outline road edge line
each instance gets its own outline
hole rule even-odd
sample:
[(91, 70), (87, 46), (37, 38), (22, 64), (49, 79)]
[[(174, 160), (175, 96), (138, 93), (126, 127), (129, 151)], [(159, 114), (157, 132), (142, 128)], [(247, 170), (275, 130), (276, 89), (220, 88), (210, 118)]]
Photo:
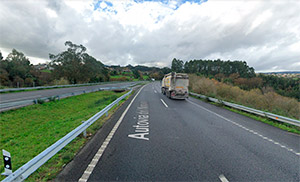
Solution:
[(226, 177), (222, 174), (219, 176), (219, 178), (221, 181), (222, 182), (229, 182)]
[(213, 114), (223, 119), (224, 120), (229, 122), (246, 131), (261, 138), (270, 142), (275, 145), (282, 147), (280, 148), (284, 148), (288, 151), (292, 153), (297, 155), (298, 157), (300, 154), (300, 152), (298, 153), (292, 149), (273, 140), (267, 137), (266, 137), (259, 133), (250, 129), (227, 118), (222, 116), (223, 115), (217, 114), (217, 113), (206, 108), (189, 100), (187, 100), (188, 102)]
[[(100, 147), (97, 152), (94, 156), (92, 160), (89, 164), (79, 180), (77, 181), (80, 182), (86, 182), (93, 171), (95, 167), (101, 158), (101, 157), (108, 145), (113, 136), (121, 123), (127, 112), (137, 96), (138, 96), (141, 91), (146, 85), (144, 85), (138, 92), (131, 101), (127, 107), (124, 111), (121, 116), (108, 135), (105, 140)], [(90, 165), (91, 164), (93, 165)]]
[(168, 106), (164, 101), (163, 99), (160, 99), (163, 104), (164, 104), (167, 109), (168, 107)]

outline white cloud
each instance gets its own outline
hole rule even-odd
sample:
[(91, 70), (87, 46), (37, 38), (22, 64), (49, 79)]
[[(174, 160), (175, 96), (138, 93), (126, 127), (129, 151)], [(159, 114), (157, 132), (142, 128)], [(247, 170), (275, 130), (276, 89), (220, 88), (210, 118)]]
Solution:
[(56, 12), (53, 10), (49, 8), (45, 8), (45, 10), (48, 16), (52, 18), (57, 18), (58, 17)]
[(258, 15), (252, 23), (251, 27), (249, 29), (246, 33), (246, 35), (253, 31), (253, 30), (259, 26), (264, 22), (268, 20), (272, 15), (272, 12), (269, 10), (267, 10), (262, 13), (263, 14)]
[(0, 1), (0, 28), (1, 32), (0, 49), (4, 54), (13, 48), (15, 48), (36, 61), (48, 60), (48, 53), (58, 53), (65, 49), (64, 42), (69, 40), (77, 44), (82, 44), (87, 47), (88, 53), (100, 60), (105, 64), (119, 64), (123, 65), (130, 64), (142, 64), (150, 66), (170, 66), (171, 61), (174, 57), (184, 60), (209, 58), (218, 59), (245, 60), (258, 71), (275, 69), (280, 70), (300, 70), (299, 60), (300, 54), (299, 50), (300, 34), (300, 18), (298, 14), (300, 10), (300, 1), (211, 1), (200, 3), (173, 1), (160, 2), (156, 1), (150, 2), (119, 1), (103, 2), (78, 0), (74, 1), (67, 0), (63, 1), (58, 0), (52, 1), (41, 0), (43, 1)]

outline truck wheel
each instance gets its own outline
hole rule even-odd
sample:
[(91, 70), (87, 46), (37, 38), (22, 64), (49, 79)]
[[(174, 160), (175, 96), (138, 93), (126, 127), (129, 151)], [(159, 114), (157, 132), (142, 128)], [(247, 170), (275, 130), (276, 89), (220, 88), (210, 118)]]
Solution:
[(166, 95), (169, 99), (170, 97), (170, 92), (168, 91), (167, 90)]

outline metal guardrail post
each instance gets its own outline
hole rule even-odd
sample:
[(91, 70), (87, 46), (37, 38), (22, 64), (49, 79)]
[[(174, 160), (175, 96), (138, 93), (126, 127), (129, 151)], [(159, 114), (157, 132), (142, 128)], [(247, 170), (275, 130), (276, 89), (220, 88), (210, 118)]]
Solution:
[[(87, 134), (86, 130), (84, 130), (83, 133), (84, 138), (86, 138)], [(85, 121), (82, 121), (83, 124)]]

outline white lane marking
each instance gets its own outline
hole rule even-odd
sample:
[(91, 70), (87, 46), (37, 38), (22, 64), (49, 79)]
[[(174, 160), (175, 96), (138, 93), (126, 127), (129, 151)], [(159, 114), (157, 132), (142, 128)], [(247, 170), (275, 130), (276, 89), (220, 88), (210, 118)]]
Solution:
[(271, 139), (249, 129), (233, 121), (218, 114), (205, 108), (204, 107), (197, 104), (187, 99), (188, 102), (192, 104), (209, 112), (229, 122), (249, 132), (261, 138), (274, 144), (286, 149), (286, 150), (295, 154), (299, 156), (300, 156), (300, 153), (295, 152), (294, 150), (290, 149), (287, 147)]
[(222, 173), (219, 177), (219, 178), (221, 181), (222, 182), (229, 182), (223, 174)]
[(157, 93), (156, 89), (155, 91), (154, 89), (154, 93)]
[(81, 182), (86, 182), (88, 179), (91, 173), (93, 172), (94, 168), (93, 166), (97, 166), (96, 165), (99, 161), (106, 148), (109, 143), (110, 139), (108, 138), (113, 136), (115, 132), (118, 128), (126, 114), (132, 104), (137, 96), (138, 96), (141, 91), (146, 85), (144, 85), (135, 96), (125, 110), (122, 114), (121, 116), (109, 134), (106, 139), (101, 146), (94, 157), (91, 162), (86, 169), (81, 177), (78, 181)]
[(7, 100), (1, 101), (4, 103), (13, 101), (17, 101), (20, 100), (20, 101), (25, 99), (34, 98), (40, 97), (42, 95), (36, 95), (32, 96), (24, 97), (20, 98)]
[(168, 105), (161, 99), (160, 98), (161, 102), (166, 106), (164, 107), (168, 107)]

